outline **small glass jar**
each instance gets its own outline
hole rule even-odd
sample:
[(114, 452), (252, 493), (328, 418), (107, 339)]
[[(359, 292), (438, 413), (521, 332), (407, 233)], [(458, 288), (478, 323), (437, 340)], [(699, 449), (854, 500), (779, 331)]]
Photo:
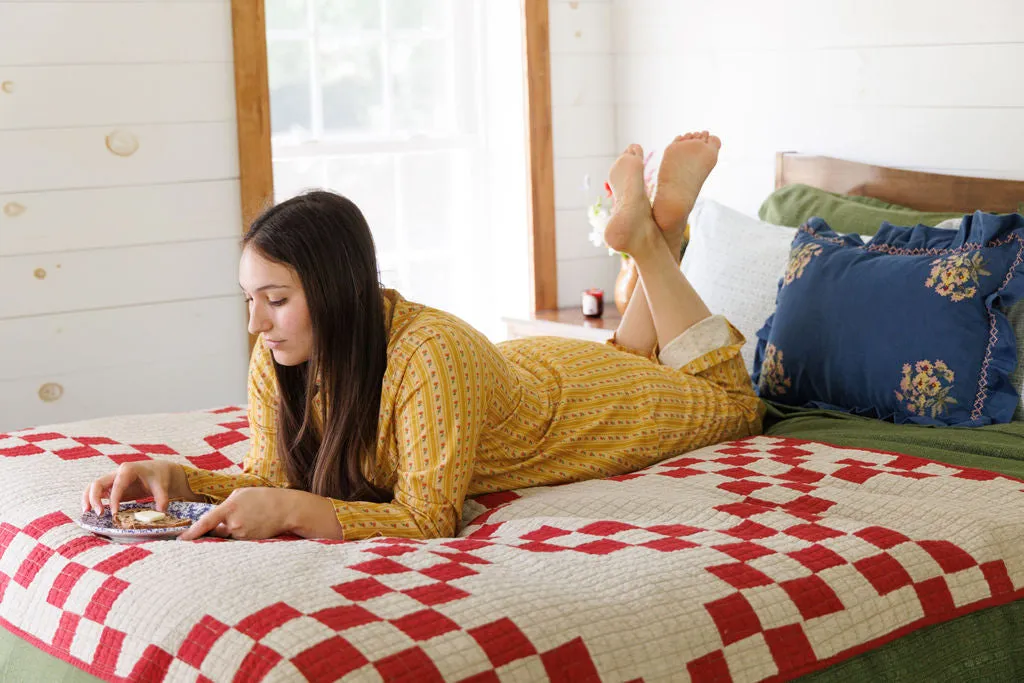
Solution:
[(603, 290), (595, 288), (591, 288), (582, 292), (581, 299), (581, 305), (583, 316), (590, 318), (600, 318), (603, 314)]

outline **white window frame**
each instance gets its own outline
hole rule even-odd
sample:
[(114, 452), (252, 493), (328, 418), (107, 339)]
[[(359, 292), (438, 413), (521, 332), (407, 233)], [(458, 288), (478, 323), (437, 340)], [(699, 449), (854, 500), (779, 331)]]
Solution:
[[(482, 91), (480, 61), (469, 58), (480, 55), (482, 37), (481, 0), (449, 0), (448, 31), (430, 30), (390, 29), (387, 16), (390, 0), (381, 0), (381, 23), (379, 29), (360, 29), (339, 33), (345, 40), (380, 45), (382, 74), (382, 102), (385, 115), (384, 132), (326, 134), (324, 127), (318, 44), (326, 29), (317, 23), (315, 1), (306, 2), (306, 26), (301, 29), (267, 29), (268, 50), (276, 42), (306, 42), (309, 54), (311, 130), (305, 137), (293, 133), (271, 134), (272, 162), (315, 158), (323, 161), (351, 156), (388, 155), (395, 159), (392, 187), (397, 194), (400, 190), (398, 157), (407, 154), (452, 151), (467, 152), (474, 170), (480, 166), (483, 147), (482, 130), (483, 108), (480, 102)], [(394, 39), (414, 40), (447, 40), (448, 84), (453, 113), (460, 118), (455, 132), (446, 134), (410, 134), (391, 130), (393, 108), (389, 67), (390, 45)], [(377, 252), (384, 283), (401, 288), (408, 280), (410, 267), (414, 264), (445, 259), (448, 248), (418, 248), (410, 245), (404, 226), (408, 224), (396, 196), (396, 231), (393, 248)], [(325, 173), (320, 179), (319, 187), (328, 187)], [(452, 240), (464, 239), (466, 235), (452, 234)]]

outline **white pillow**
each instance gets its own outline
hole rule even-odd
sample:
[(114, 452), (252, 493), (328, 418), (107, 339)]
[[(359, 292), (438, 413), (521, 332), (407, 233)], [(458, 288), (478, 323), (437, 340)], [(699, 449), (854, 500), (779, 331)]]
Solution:
[(681, 266), (682, 271), (712, 312), (723, 315), (747, 338), (741, 352), (748, 371), (752, 373), (757, 340), (756, 333), (774, 311), (779, 280), (785, 270), (796, 229), (762, 222), (711, 200), (700, 200), (690, 216), (690, 237)]
[(936, 228), (956, 230), (960, 230), (959, 229), (962, 223), (963, 218), (951, 218), (940, 222), (935, 226)]

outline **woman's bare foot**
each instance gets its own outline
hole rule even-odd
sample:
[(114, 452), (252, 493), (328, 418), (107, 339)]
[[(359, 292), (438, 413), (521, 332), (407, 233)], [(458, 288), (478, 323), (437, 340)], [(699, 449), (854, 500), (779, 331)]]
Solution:
[(653, 204), (653, 217), (677, 259), (681, 249), (686, 222), (705, 179), (716, 164), (721, 143), (718, 137), (709, 135), (708, 131), (677, 136), (666, 148), (658, 172), (657, 187)]
[(644, 159), (642, 147), (632, 143), (613, 164), (609, 172), (609, 182), (613, 195), (613, 208), (612, 215), (605, 229), (605, 241), (611, 248), (634, 256), (664, 241), (653, 218), (650, 201), (646, 195), (644, 179)]

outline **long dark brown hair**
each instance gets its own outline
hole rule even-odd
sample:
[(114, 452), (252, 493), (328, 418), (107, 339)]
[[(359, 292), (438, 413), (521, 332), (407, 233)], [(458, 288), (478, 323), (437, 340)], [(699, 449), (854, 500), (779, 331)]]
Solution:
[[(304, 291), (312, 327), (312, 350), (308, 361), (292, 367), (273, 362), (279, 389), (277, 448), (290, 486), (334, 499), (382, 502), (392, 499), (391, 492), (377, 487), (364, 475), (364, 466), (373, 471), (382, 383), (386, 367), (388, 339), (377, 260), (372, 235), (363, 214), (353, 202), (332, 192), (314, 191), (287, 200), (265, 211), (253, 222), (242, 241), (243, 248), (255, 249), (262, 257), (294, 269)], [(323, 436), (318, 440), (313, 421), (313, 398), (319, 390), (321, 395)]]

